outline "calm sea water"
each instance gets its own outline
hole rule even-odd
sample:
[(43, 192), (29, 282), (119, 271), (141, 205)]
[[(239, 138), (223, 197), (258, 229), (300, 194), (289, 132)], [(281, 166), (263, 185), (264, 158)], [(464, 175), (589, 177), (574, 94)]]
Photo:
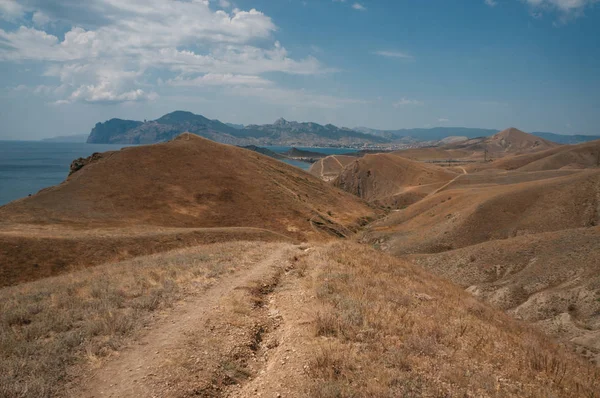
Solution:
[(76, 143), (65, 143), (22, 141), (0, 141), (0, 206), (14, 200), (35, 193), (44, 188), (61, 183), (68, 175), (71, 162), (76, 158), (89, 156), (95, 152), (102, 152), (120, 149), (126, 145), (111, 145)]
[[(61, 183), (68, 176), (70, 163), (76, 158), (89, 156), (95, 152), (102, 152), (121, 149), (127, 145), (113, 145), (74, 143), (41, 142), (29, 141), (0, 141), (0, 206), (13, 200), (33, 194), (44, 188)], [(332, 154), (346, 153), (353, 150), (336, 148), (299, 148), (323, 153)], [(289, 160), (287, 163), (306, 170), (311, 166), (307, 163)], [(270, 147), (269, 149), (278, 152), (285, 152), (291, 147)]]

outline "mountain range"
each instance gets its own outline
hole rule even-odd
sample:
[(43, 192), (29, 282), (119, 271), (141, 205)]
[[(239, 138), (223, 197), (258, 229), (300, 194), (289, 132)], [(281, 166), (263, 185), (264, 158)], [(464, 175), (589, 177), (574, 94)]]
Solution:
[[(412, 144), (420, 142), (435, 142), (444, 140), (457, 141), (495, 135), (499, 130), (478, 128), (444, 127), (391, 130), (378, 130), (365, 127), (350, 128), (333, 126), (332, 124), (322, 125), (312, 122), (304, 122), (288, 121), (282, 118), (272, 124), (258, 125), (247, 125), (224, 123), (185, 111), (175, 111), (152, 121), (141, 121), (113, 119), (95, 125), (87, 139), (87, 143), (118, 144), (146, 144), (169, 141), (182, 132), (190, 132), (218, 142), (242, 146), (255, 145), (314, 146), (356, 146), (390, 144)], [(574, 135), (563, 135), (551, 133), (531, 133), (552, 142), (572, 144), (600, 139), (600, 136)]]
[(190, 132), (217, 142), (236, 145), (332, 146), (346, 146), (370, 144), (387, 143), (388, 139), (367, 134), (346, 128), (339, 128), (330, 124), (323, 126), (316, 123), (289, 122), (284, 119), (279, 119), (274, 124), (260, 125), (251, 125), (243, 127), (239, 125), (230, 125), (185, 111), (176, 111), (163, 116), (157, 120), (144, 122), (130, 120), (112, 119), (103, 123), (97, 123), (89, 135), (87, 143), (120, 144), (147, 144), (168, 141), (184, 132)]

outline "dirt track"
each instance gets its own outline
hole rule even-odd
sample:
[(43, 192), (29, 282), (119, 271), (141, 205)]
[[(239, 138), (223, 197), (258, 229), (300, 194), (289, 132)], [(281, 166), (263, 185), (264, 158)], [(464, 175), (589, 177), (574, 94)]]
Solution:
[(177, 370), (179, 362), (185, 362), (191, 354), (195, 359), (195, 364), (201, 363), (204, 372), (211, 374), (219, 371), (224, 352), (235, 350), (240, 341), (246, 341), (245, 337), (228, 327), (224, 334), (216, 331), (232, 305), (228, 300), (235, 296), (235, 292), (250, 289), (253, 282), (270, 280), (282, 270), (282, 266), (291, 254), (300, 250), (297, 246), (287, 243), (283, 243), (266, 257), (249, 268), (221, 280), (216, 286), (180, 305), (157, 324), (137, 342), (92, 373), (87, 380), (81, 380), (65, 395), (76, 397), (142, 397), (178, 395), (185, 391), (195, 390), (185, 377), (179, 377)]

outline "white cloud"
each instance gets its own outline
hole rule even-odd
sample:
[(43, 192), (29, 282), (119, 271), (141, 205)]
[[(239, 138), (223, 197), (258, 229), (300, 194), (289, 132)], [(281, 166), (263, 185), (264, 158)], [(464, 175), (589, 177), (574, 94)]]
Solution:
[(498, 4), (496, 0), (486, 0), (484, 1), (486, 5), (490, 7), (494, 7)]
[(540, 10), (547, 10), (559, 12), (561, 21), (564, 22), (582, 15), (585, 9), (600, 1), (600, 0), (521, 0), (532, 6), (530, 7), (534, 10), (531, 15), (537, 17), (541, 16)]
[(423, 105), (425, 104), (421, 101), (412, 99), (403, 98), (398, 101), (392, 104), (394, 108), (399, 108), (404, 106), (413, 105)]
[[(66, 0), (53, 6), (42, 0), (27, 0), (27, 8), (9, 0), (0, 0), (0, 10), (3, 18), (21, 18), (25, 12), (31, 14), (34, 27), (23, 25), (12, 31), (0, 30), (0, 61), (11, 62), (34, 61), (46, 66), (45, 76), (57, 78), (67, 90), (57, 101), (113, 102), (146, 100), (157, 98), (149, 82), (151, 73), (167, 74), (170, 81), (180, 83), (229, 86), (235, 83), (247, 86), (266, 86), (268, 81), (259, 75), (270, 72), (307, 75), (331, 72), (315, 58), (294, 59), (282, 45), (272, 38), (277, 29), (270, 17), (254, 9), (247, 11), (236, 9), (229, 11), (212, 9), (209, 0), (90, 0), (83, 3), (75, 0)], [(61, 38), (50, 33), (42, 27), (59, 21), (71, 24), (72, 28)], [(224, 9), (232, 6), (228, 0), (218, 0), (217, 4)], [(89, 14), (99, 17), (93, 24), (88, 21)]]
[(366, 7), (361, 4), (357, 2), (352, 5), (352, 7), (353, 9), (361, 11), (366, 11)]
[(39, 26), (44, 26), (49, 24), (51, 20), (50, 19), (47, 15), (42, 12), (38, 11), (37, 11), (33, 13), (32, 18), (34, 25)]
[(446, 118), (438, 118), (438, 122), (443, 123), (451, 122), (450, 121), (450, 119)]
[(15, 0), (0, 0), (0, 19), (8, 20), (9, 21), (13, 21), (22, 17), (26, 9)]
[(392, 58), (396, 58), (411, 59), (415, 58), (413, 56), (404, 52), (398, 51), (375, 51), (373, 54), (385, 57)]

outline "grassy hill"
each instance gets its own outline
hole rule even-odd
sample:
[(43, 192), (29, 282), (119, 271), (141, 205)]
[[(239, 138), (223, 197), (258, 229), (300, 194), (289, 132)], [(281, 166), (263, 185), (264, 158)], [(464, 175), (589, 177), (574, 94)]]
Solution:
[[(119, 258), (126, 258), (127, 252), (142, 254), (142, 248), (179, 247), (191, 239), (210, 240), (214, 230), (214, 240), (224, 240), (228, 227), (234, 239), (238, 239), (240, 233), (249, 236), (279, 235), (284, 239), (308, 240), (318, 238), (349, 235), (368, 219), (376, 216), (376, 212), (358, 198), (334, 188), (317, 178), (294, 167), (249, 150), (213, 142), (191, 134), (183, 134), (173, 141), (149, 146), (131, 147), (94, 156), (91, 162), (71, 175), (64, 183), (0, 208), (3, 231), (0, 235), (0, 263), (5, 273), (26, 278), (68, 271), (70, 266), (81, 265), (82, 255), (105, 239), (107, 249), (117, 240), (113, 231), (130, 230), (130, 236), (117, 243)], [(94, 263), (112, 258), (110, 250), (102, 250), (89, 262)], [(26, 250), (13, 250), (15, 244), (25, 245)], [(156, 246), (146, 244), (157, 239), (162, 243)], [(89, 230), (104, 231), (93, 235)], [(80, 242), (78, 235), (88, 238)]]

